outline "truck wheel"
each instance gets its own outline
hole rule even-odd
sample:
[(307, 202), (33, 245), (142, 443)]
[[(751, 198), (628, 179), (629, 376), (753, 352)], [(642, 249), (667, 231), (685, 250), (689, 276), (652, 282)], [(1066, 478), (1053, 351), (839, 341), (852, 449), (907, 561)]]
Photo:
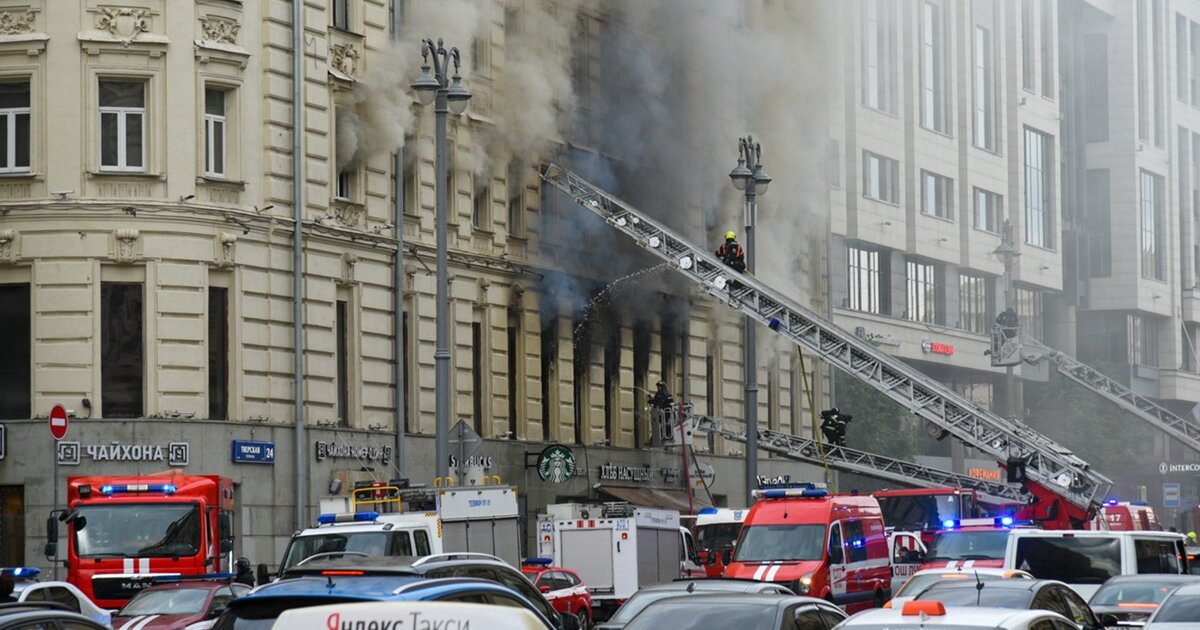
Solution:
[(582, 609), (577, 613), (578, 625), (580, 630), (588, 630), (591, 626), (587, 609)]

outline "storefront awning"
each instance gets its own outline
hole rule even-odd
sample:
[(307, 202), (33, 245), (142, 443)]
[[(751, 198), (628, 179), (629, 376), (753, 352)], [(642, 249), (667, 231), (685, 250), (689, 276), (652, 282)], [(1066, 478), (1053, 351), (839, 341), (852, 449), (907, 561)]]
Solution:
[[(685, 491), (674, 489), (663, 489), (643, 487), (632, 487), (608, 485), (602, 485), (597, 489), (603, 494), (608, 495), (619, 501), (625, 501), (636, 506), (674, 510), (684, 514), (694, 513), (689, 511), (689, 502)], [(702, 508), (711, 506), (707, 494), (702, 491), (693, 495), (693, 511), (697, 511)]]

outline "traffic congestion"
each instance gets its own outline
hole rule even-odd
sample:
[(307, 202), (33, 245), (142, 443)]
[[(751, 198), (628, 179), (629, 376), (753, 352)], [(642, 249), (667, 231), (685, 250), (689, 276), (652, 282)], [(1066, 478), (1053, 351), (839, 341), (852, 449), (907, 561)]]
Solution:
[[(812, 483), (763, 483), (749, 509), (705, 508), (693, 515), (623, 503), (550, 505), (536, 522), (536, 538), (525, 555), (516, 524), (516, 488), (498, 484), (429, 491), (368, 483), (354, 492), (344, 512), (321, 513), (311, 528), (295, 532), (273, 572), (264, 563), (253, 576), (247, 561), (232, 561), (222, 539), (220, 478), (175, 474), (166, 477), (71, 478), (74, 509), (63, 516), (70, 529), (66, 581), (44, 580), (38, 568), (16, 567), (0, 570), (0, 595), (7, 591), (8, 603), (0, 604), (0, 629), (39, 628), (137, 630), (263, 630), (271, 628), (537, 628), (548, 630), (754, 628), (790, 630), (941, 628), (1050, 630), (1120, 628), (1200, 628), (1200, 576), (1194, 575), (1195, 541), (1187, 535), (1162, 530), (1150, 507), (1111, 501), (1083, 529), (1057, 529), (992, 510), (969, 489), (940, 488), (839, 495)], [(154, 519), (154, 506), (179, 512), (181, 504), (197, 504), (196, 518), (180, 514), (158, 544), (174, 551), (135, 561), (108, 551), (118, 532), (105, 529), (104, 513), (136, 509), (144, 521)]]

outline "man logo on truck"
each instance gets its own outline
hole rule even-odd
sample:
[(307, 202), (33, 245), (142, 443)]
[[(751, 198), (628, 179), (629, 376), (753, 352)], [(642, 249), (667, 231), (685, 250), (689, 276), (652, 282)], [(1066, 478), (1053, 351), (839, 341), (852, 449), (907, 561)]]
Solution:
[(573, 452), (567, 447), (560, 445), (551, 445), (542, 451), (538, 459), (537, 466), (539, 477), (544, 481), (548, 481), (552, 483), (562, 483), (574, 476), (576, 467)]

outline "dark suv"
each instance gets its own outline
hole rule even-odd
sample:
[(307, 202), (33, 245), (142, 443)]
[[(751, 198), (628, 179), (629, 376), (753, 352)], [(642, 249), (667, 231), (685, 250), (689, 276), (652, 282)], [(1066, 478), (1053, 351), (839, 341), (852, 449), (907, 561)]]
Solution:
[(540, 591), (518, 570), (495, 556), (478, 553), (447, 553), (417, 558), (373, 557), (343, 557), (315, 560), (288, 569), (280, 576), (281, 580), (304, 576), (321, 575), (323, 571), (346, 569), (365, 572), (370, 575), (414, 575), (430, 578), (468, 577), (490, 580), (504, 585), (520, 594), (561, 630), (579, 630), (579, 622), (573, 613), (558, 613)]

